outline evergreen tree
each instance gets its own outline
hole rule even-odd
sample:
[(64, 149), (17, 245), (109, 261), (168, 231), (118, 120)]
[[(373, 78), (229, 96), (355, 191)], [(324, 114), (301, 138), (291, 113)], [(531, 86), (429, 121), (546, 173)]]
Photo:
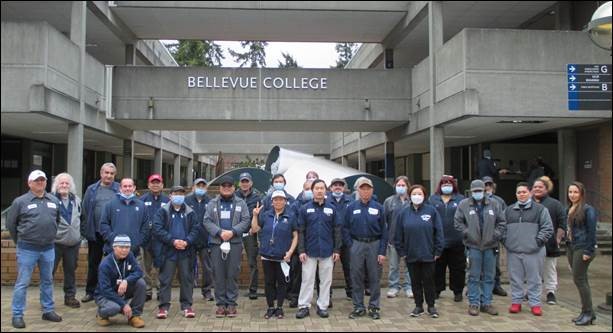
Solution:
[(300, 68), (300, 67), (295, 59), (288, 53), (282, 52), (282, 55), (284, 62), (279, 61), (278, 64), (278, 68)]
[(266, 62), (265, 58), (266, 56), (265, 47), (269, 44), (265, 41), (241, 41), (241, 47), (243, 48), (247, 47), (247, 51), (243, 52), (243, 53), (228, 49), (231, 56), (234, 57), (236, 62), (238, 62), (240, 67), (247, 65), (252, 68), (262, 67), (266, 67)]
[(356, 48), (356, 43), (336, 43), (335, 49), (338, 54), (338, 58), (336, 62), (336, 68), (343, 68), (349, 63), (353, 56)]
[(221, 59), (225, 59), (221, 46), (213, 41), (201, 40), (181, 40), (176, 43), (167, 45), (168, 48), (171, 54), (180, 66), (189, 66), (212, 67), (221, 67)]

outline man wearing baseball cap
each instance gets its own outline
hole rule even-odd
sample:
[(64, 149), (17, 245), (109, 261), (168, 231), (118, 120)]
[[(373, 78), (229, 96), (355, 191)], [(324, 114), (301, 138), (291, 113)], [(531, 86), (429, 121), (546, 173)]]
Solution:
[[(507, 205), (503, 198), (495, 194), (496, 190), (496, 184), (492, 177), (486, 176), (482, 178), (482, 180), (485, 186), (485, 196), (498, 203), (501, 207), (503, 211), (507, 208)], [(500, 296), (507, 296), (507, 292), (501, 285), (500, 255), (499, 245), (495, 248), (496, 260), (496, 270), (493, 294)]]
[(56, 197), (46, 192), (47, 178), (44, 172), (40, 170), (33, 170), (28, 177), (28, 184), (30, 191), (14, 200), (10, 207), (6, 221), (6, 226), (16, 246), (16, 251), (18, 275), (13, 293), (12, 310), (12, 325), (16, 328), (25, 328), (25, 323), (23, 319), (26, 303), (26, 296), (34, 268), (38, 264), (40, 272), (40, 301), (43, 313), (42, 319), (48, 321), (59, 322), (63, 319), (54, 312), (53, 285), (53, 278), (52, 274), (55, 257), (54, 243), (61, 217), (60, 210), (60, 203)]
[[(148, 226), (148, 232), (151, 233), (153, 217), (163, 204), (170, 202), (168, 196), (162, 192), (164, 185), (163, 179), (161, 175), (155, 172), (148, 177), (148, 186), (149, 192), (139, 198), (145, 204), (145, 215), (147, 216)], [(147, 291), (146, 300), (148, 301), (152, 299), (153, 286), (157, 289), (159, 294), (159, 287), (156, 268), (153, 265), (153, 260), (151, 242), (148, 244), (143, 244), (143, 251), (142, 262), (138, 262), (140, 263), (144, 273), (144, 279), (147, 285)]]

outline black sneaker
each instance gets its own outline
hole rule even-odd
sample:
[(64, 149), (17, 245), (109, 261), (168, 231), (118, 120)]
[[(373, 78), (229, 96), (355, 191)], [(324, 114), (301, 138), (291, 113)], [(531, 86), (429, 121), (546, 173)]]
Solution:
[(411, 317), (417, 317), (421, 316), (424, 312), (424, 309), (421, 307), (416, 307), (410, 314)]
[(252, 300), (257, 300), (258, 298), (257, 292), (250, 292), (248, 296), (249, 299)]
[(548, 294), (547, 292), (546, 303), (550, 305), (554, 305), (558, 303), (557, 302), (555, 294), (551, 292), (549, 292)]
[(350, 313), (349, 318), (350, 319), (354, 319), (360, 317), (362, 317), (367, 314), (366, 313), (365, 309), (355, 309)]
[(268, 309), (264, 317), (265, 319), (269, 319), (274, 316), (275, 316), (276, 312), (276, 308), (268, 308)]
[(309, 310), (309, 308), (300, 308), (296, 314), (296, 318), (298, 319), (302, 319), (310, 315)]
[(365, 289), (365, 296), (370, 296), (371, 294), (370, 289)]
[(12, 325), (14, 328), (21, 329), (26, 327), (25, 320), (24, 322), (23, 317), (13, 317), (12, 320)]
[(298, 299), (296, 298), (292, 298), (289, 303), (289, 307), (292, 308), (297, 308), (298, 306)]
[(380, 319), (380, 309), (378, 308), (370, 308), (369, 311), (368, 315), (373, 319), (375, 320)]
[(275, 317), (276, 315), (277, 319), (283, 319), (284, 317), (284, 312), (282, 307), (278, 307), (275, 312)]
[(496, 286), (493, 290), (493, 294), (495, 295), (502, 296), (507, 296), (507, 292), (500, 286)]
[(323, 310), (319, 308), (318, 307), (317, 312), (318, 316), (322, 318), (328, 318), (329, 316), (329, 314), (327, 310)]
[(454, 302), (462, 302), (463, 298), (461, 291), (460, 293), (454, 294)]
[(53, 311), (45, 313), (42, 316), (42, 320), (45, 320), (55, 322), (61, 322), (62, 320), (61, 316), (60, 316)]
[(439, 316), (439, 314), (436, 308), (436, 307), (432, 306), (434, 307), (428, 307), (428, 314), (433, 318), (438, 318)]

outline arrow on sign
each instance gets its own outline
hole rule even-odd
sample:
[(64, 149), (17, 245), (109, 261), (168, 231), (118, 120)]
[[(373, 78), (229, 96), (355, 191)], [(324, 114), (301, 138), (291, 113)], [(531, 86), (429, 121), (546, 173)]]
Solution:
[(569, 70), (571, 73), (575, 73), (573, 72), (577, 69), (575, 67), (571, 65), (569, 68)]
[(571, 91), (572, 89), (574, 91), (576, 88), (577, 87), (573, 84), (572, 83), (569, 87)]
[(573, 82), (577, 79), (576, 78), (574, 75), (571, 75), (569, 78), (570, 81)]

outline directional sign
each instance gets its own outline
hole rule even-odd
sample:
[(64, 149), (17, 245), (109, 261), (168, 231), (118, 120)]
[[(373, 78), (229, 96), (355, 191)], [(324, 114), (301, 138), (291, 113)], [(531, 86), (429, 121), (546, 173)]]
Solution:
[(589, 110), (596, 110), (611, 111), (611, 88), (612, 83), (611, 64), (567, 64), (568, 107), (570, 111)]

